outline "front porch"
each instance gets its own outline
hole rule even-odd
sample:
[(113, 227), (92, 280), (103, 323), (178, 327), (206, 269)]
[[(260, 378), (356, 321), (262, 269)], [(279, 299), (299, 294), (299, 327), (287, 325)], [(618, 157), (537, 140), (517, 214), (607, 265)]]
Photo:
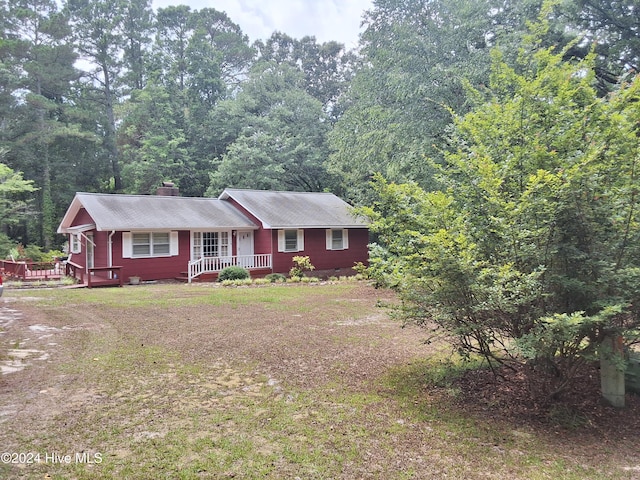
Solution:
[(208, 274), (217, 274), (225, 268), (231, 266), (239, 266), (250, 271), (261, 270), (270, 270), (272, 267), (272, 254), (255, 254), (253, 255), (245, 255), (214, 257), (203, 257), (189, 262), (188, 267), (188, 282), (190, 283), (196, 278)]

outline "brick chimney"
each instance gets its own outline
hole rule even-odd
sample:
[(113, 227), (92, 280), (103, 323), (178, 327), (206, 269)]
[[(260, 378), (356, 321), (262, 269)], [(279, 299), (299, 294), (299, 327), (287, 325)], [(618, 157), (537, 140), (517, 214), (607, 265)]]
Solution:
[(179, 196), (179, 189), (175, 186), (173, 182), (165, 182), (167, 181), (161, 183), (163, 184), (157, 189), (156, 195), (161, 196)]

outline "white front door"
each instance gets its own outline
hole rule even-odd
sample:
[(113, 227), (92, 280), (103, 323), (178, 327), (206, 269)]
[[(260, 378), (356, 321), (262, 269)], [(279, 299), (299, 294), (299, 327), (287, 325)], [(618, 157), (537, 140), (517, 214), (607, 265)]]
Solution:
[(238, 264), (244, 268), (251, 268), (254, 266), (254, 262), (253, 258), (254, 252), (253, 231), (237, 231), (237, 248)]

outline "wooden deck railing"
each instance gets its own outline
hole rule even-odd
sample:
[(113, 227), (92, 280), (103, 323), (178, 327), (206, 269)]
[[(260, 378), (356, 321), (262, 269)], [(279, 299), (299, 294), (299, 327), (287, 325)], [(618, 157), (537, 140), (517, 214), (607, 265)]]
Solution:
[(6, 276), (13, 279), (26, 281), (51, 280), (59, 279), (65, 276), (65, 268), (63, 263), (59, 262), (42, 262), (24, 261), (0, 260), (0, 267)]

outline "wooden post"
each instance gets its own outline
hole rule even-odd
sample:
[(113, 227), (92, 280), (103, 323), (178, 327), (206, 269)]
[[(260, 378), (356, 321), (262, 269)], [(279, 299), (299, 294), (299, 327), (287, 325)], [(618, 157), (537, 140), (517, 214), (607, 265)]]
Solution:
[(600, 359), (601, 381), (602, 394), (605, 400), (611, 405), (615, 407), (621, 408), (625, 406), (625, 391), (624, 358), (623, 339), (619, 334), (614, 336), (606, 336), (600, 346)]

